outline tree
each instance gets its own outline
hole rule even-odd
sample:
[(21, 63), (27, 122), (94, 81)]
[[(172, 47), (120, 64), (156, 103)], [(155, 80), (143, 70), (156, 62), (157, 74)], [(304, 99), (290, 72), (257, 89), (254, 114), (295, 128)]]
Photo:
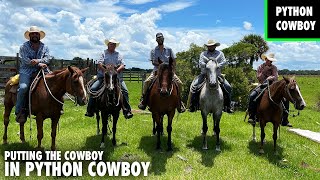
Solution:
[(257, 49), (257, 52), (250, 57), (250, 64), (252, 68), (254, 60), (257, 61), (263, 53), (267, 52), (269, 50), (269, 46), (268, 46), (266, 41), (260, 35), (250, 34), (245, 36), (244, 36), (240, 42), (247, 43), (254, 45)]
[(223, 52), (224, 53), (229, 65), (233, 67), (242, 67), (246, 65), (252, 56), (254, 56), (258, 49), (253, 45), (248, 43), (238, 42), (236, 43), (235, 43), (231, 46), (222, 50)]

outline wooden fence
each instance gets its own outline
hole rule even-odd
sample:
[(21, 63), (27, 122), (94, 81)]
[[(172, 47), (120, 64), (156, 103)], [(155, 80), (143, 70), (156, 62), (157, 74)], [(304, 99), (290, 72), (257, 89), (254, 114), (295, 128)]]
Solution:
[[(95, 74), (96, 76), (97, 69), (97, 65), (95, 64), (94, 63), (93, 59), (88, 58), (85, 60), (78, 58), (80, 59), (74, 60), (54, 59), (50, 61), (50, 65), (49, 66), (50, 70), (54, 70), (61, 69), (70, 65), (76, 66), (80, 68), (82, 68), (89, 67), (89, 68), (85, 74), (85, 78), (87, 81), (91, 79)], [(10, 78), (11, 77), (18, 73), (19, 61), (19, 54), (17, 53), (18, 54), (14, 57), (10, 56), (0, 56), (0, 89), (4, 88), (6, 83)], [(126, 69), (123, 74), (123, 79), (127, 82), (133, 82), (135, 81), (140, 82), (145, 80), (147, 71), (143, 70), (139, 71), (133, 71), (130, 69)]]

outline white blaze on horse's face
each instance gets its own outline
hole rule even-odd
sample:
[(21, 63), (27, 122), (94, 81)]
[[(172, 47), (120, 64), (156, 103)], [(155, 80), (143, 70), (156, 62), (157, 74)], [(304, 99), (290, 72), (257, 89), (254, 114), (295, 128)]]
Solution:
[(218, 86), (217, 75), (217, 71), (218, 65), (216, 61), (210, 60), (206, 65), (207, 80), (210, 88), (217, 88)]
[(113, 78), (113, 74), (111, 72), (107, 74), (109, 77), (109, 83), (108, 88), (110, 91), (114, 90)]
[(296, 103), (297, 108), (296, 106), (295, 108), (300, 110), (304, 109), (305, 106), (306, 108), (306, 104), (303, 97), (302, 96), (301, 91), (300, 93), (300, 89), (296, 83), (295, 89), (296, 93), (297, 93), (299, 98), (297, 99), (299, 100), (298, 103)]
[(86, 101), (87, 99), (87, 95), (86, 90), (84, 86), (84, 80), (82, 76), (80, 76), (79, 79), (80, 84), (83, 92), (84, 94), (83, 101)]

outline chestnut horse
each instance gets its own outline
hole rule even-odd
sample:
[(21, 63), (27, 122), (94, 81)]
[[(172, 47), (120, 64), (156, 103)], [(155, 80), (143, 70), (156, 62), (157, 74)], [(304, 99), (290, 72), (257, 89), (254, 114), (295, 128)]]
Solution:
[(112, 140), (112, 144), (116, 146), (116, 130), (117, 122), (119, 117), (120, 111), (123, 105), (123, 94), (122, 96), (119, 80), (117, 76), (117, 70), (116, 72), (117, 67), (111, 64), (106, 64), (108, 65), (103, 65), (103, 71), (105, 72), (104, 79), (104, 84), (101, 90), (99, 90), (103, 93), (97, 97), (97, 109), (95, 113), (96, 113), (97, 123), (98, 128), (96, 129), (99, 129), (99, 121), (100, 117), (99, 115), (99, 111), (101, 111), (102, 125), (102, 137), (101, 141), (100, 148), (105, 148), (104, 137), (107, 133), (108, 127), (108, 119), (111, 114), (113, 118), (112, 123), (113, 121), (112, 131), (113, 135)]
[[(52, 128), (51, 134), (52, 140), (51, 146), (51, 150), (56, 150), (55, 138), (56, 140), (56, 131), (57, 125), (61, 115), (60, 113), (62, 109), (63, 103), (63, 95), (67, 92), (75, 96), (79, 105), (85, 105), (87, 100), (86, 92), (84, 86), (83, 72), (85, 72), (88, 68), (80, 70), (76, 67), (69, 67), (62, 70), (58, 70), (44, 76), (46, 81), (42, 77), (39, 81), (38, 84), (33, 91), (31, 97), (31, 113), (36, 116), (37, 129), (38, 149), (42, 148), (41, 147), (41, 141), (43, 137), (43, 121), (47, 118), (51, 118)], [(4, 128), (3, 143), (6, 144), (7, 142), (7, 130), (9, 122), (9, 118), (11, 111), (14, 106), (16, 102), (16, 93), (11, 92), (10, 90), (12, 86), (10, 85), (11, 81), (10, 79), (6, 84), (5, 91), (4, 104), (5, 108), (4, 117)], [(24, 130), (24, 123), (20, 123), (20, 140), (25, 143)], [(50, 90), (52, 95), (46, 87), (45, 82)]]
[(168, 127), (167, 125), (168, 139), (167, 145), (168, 147), (168, 151), (172, 150), (171, 138), (172, 126), (172, 121), (175, 114), (175, 111), (178, 106), (179, 101), (178, 92), (178, 86), (173, 81), (174, 72), (173, 71), (173, 60), (170, 56), (169, 64), (163, 63), (158, 58), (159, 64), (159, 69), (155, 80), (152, 86), (149, 94), (148, 103), (149, 109), (152, 113), (153, 122), (157, 123), (156, 124), (157, 138), (157, 143), (156, 148), (161, 150), (160, 146), (161, 142), (160, 141), (160, 136), (163, 131), (163, 116), (167, 114), (168, 120)]
[[(281, 122), (283, 110), (283, 106), (282, 101), (284, 97), (291, 102), (297, 110), (303, 110), (306, 104), (302, 96), (298, 85), (294, 78), (289, 78), (283, 77), (283, 79), (279, 81), (275, 82), (266, 89), (262, 97), (257, 109), (257, 118), (260, 122), (261, 134), (261, 144), (260, 148), (259, 153), (263, 154), (264, 152), (263, 147), (265, 135), (264, 127), (265, 128), (267, 122), (273, 123), (273, 129), (274, 151), (276, 155), (277, 153), (276, 148), (277, 132), (279, 125)], [(253, 126), (253, 138), (255, 138), (255, 126)]]

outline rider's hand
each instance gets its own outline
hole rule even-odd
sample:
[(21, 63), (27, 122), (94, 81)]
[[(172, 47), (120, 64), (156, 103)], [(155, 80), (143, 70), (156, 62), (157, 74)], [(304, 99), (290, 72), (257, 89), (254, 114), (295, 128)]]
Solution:
[(35, 59), (32, 59), (30, 62), (32, 66), (33, 64), (33, 66), (39, 63), (39, 60)]
[(47, 64), (41, 63), (40, 63), (37, 65), (43, 69), (47, 68)]

